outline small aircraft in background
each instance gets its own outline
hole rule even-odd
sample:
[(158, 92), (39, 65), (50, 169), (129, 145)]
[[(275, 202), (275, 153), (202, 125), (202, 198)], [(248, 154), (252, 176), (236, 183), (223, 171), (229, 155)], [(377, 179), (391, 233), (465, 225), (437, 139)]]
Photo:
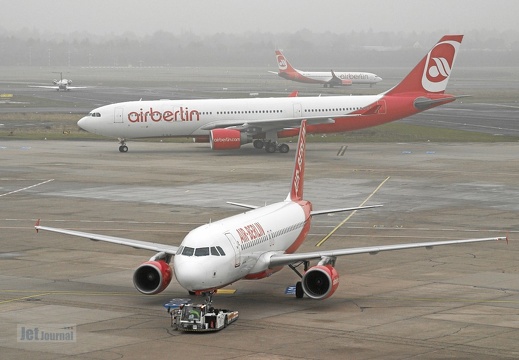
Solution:
[(53, 89), (58, 91), (62, 90), (63, 91), (69, 91), (73, 89), (83, 89), (88, 87), (84, 87), (70, 86), (72, 84), (72, 80), (63, 78), (62, 72), (55, 72), (60, 74), (60, 80), (54, 79), (53, 82), (54, 85), (31, 85), (28, 87), (36, 88), (40, 88)]
[(324, 87), (345, 86), (350, 86), (354, 84), (368, 84), (371, 86), (383, 80), (382, 78), (373, 73), (363, 72), (335, 72), (332, 70), (329, 72), (303, 71), (293, 68), (280, 50), (275, 50), (279, 73), (269, 71), (285, 79), (303, 83), (323, 84)]
[[(314, 210), (311, 202), (303, 199), (303, 190), (305, 167), (306, 137), (306, 120), (302, 120), (300, 129), (290, 190), (287, 197), (282, 201), (268, 205), (260, 206), (229, 202), (230, 204), (246, 208), (246, 212), (202, 225), (189, 232), (178, 246), (44, 226), (37, 222), (35, 229), (47, 231), (158, 252), (150, 260), (140, 265), (133, 274), (133, 284), (142, 294), (151, 295), (159, 293), (166, 289), (174, 275), (181, 286), (193, 294), (208, 295), (209, 302), (214, 292), (241, 279), (257, 280), (265, 278), (279, 271), (285, 266), (289, 266), (300, 278), (295, 287), (295, 294), (298, 299), (305, 295), (312, 299), (320, 300), (330, 297), (339, 286), (339, 275), (335, 268), (337, 257), (360, 254), (376, 254), (380, 252), (419, 248), (429, 249), (436, 246), (473, 243), (508, 239), (503, 237), (397, 244), (305, 252), (297, 253), (296, 250), (303, 244), (310, 230), (312, 216), (374, 208), (382, 205), (378, 205), (322, 210)], [(305, 266), (303, 275), (296, 268), (300, 265)], [(311, 261), (318, 262), (310, 267)], [(174, 272), (169, 263), (173, 262)]]

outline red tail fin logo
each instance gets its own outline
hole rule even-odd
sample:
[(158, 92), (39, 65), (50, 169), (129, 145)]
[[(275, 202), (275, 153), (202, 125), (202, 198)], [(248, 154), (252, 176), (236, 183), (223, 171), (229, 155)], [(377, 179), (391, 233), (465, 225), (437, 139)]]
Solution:
[(299, 139), (297, 147), (297, 151), (295, 160), (295, 164), (291, 190), (290, 195), (290, 199), (293, 201), (298, 201), (302, 200), (303, 196), (304, 171), (305, 165), (305, 159), (306, 137), (306, 120), (301, 121), (301, 126), (299, 134)]
[(422, 78), (422, 85), (425, 90), (431, 92), (440, 92), (445, 90), (452, 68), (460, 42), (447, 40), (442, 42), (437, 43), (435, 47), (428, 53)]
[(276, 55), (276, 57), (277, 61), (279, 70), (284, 71), (288, 69), (287, 61), (286, 60), (284, 56), (280, 53)]

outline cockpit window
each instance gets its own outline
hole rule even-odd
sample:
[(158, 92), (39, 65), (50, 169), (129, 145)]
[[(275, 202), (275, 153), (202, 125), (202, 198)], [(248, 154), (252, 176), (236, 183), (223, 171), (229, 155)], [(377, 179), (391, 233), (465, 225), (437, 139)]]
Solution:
[(101, 117), (101, 114), (97, 112), (92, 112), (88, 114), (88, 116), (93, 117)]
[(190, 247), (183, 247), (181, 246), (177, 251), (177, 255), (182, 254), (180, 255), (189, 256), (195, 256), (199, 257), (212, 255), (210, 256), (225, 256), (225, 252), (223, 250), (220, 246), (214, 247), (209, 248), (209, 247), (194, 248)]
[(195, 256), (208, 256), (209, 254), (209, 247), (204, 247), (202, 248), (197, 248), (195, 251)]
[(184, 247), (183, 252), (182, 250), (182, 255), (189, 256), (193, 256), (194, 252), (194, 248), (188, 247)]

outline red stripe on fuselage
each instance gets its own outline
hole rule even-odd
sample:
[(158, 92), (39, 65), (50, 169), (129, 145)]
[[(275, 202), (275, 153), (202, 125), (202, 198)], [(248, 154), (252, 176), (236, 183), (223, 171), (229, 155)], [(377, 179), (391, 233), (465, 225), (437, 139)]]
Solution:
[[(383, 96), (378, 102), (385, 102), (385, 109), (384, 113), (343, 117), (334, 117), (334, 124), (328, 124), (307, 125), (306, 133), (329, 133), (344, 132), (362, 129), (379, 125), (404, 118), (418, 113), (423, 111), (414, 107), (414, 103), (417, 98), (424, 97), (430, 99), (440, 99), (444, 98), (446, 102), (441, 102), (430, 107), (431, 108), (445, 104), (454, 101), (455, 97), (451, 95), (416, 93), (410, 93), (410, 94), (394, 96)], [(297, 136), (299, 129), (291, 129), (278, 132), (278, 138)], [(366, 110), (359, 110), (351, 113), (352, 115), (357, 114), (361, 114)], [(376, 106), (377, 102), (367, 107)]]

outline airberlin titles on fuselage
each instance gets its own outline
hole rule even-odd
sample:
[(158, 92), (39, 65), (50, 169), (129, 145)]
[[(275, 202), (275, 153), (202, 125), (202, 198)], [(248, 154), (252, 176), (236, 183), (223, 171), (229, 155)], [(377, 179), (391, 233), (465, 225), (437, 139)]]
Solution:
[(244, 243), (257, 239), (265, 235), (267, 235), (266, 234), (262, 226), (257, 222), (252, 224), (244, 226), (243, 228), (237, 228), (236, 231), (240, 237), (241, 242)]
[(180, 107), (176, 109), (172, 110), (158, 111), (150, 107), (148, 111), (144, 111), (141, 107), (140, 112), (135, 111), (129, 112), (127, 116), (128, 120), (133, 123), (153, 121), (154, 122), (166, 121), (166, 122), (189, 121), (200, 121), (200, 112), (197, 110), (189, 110), (189, 108)]

